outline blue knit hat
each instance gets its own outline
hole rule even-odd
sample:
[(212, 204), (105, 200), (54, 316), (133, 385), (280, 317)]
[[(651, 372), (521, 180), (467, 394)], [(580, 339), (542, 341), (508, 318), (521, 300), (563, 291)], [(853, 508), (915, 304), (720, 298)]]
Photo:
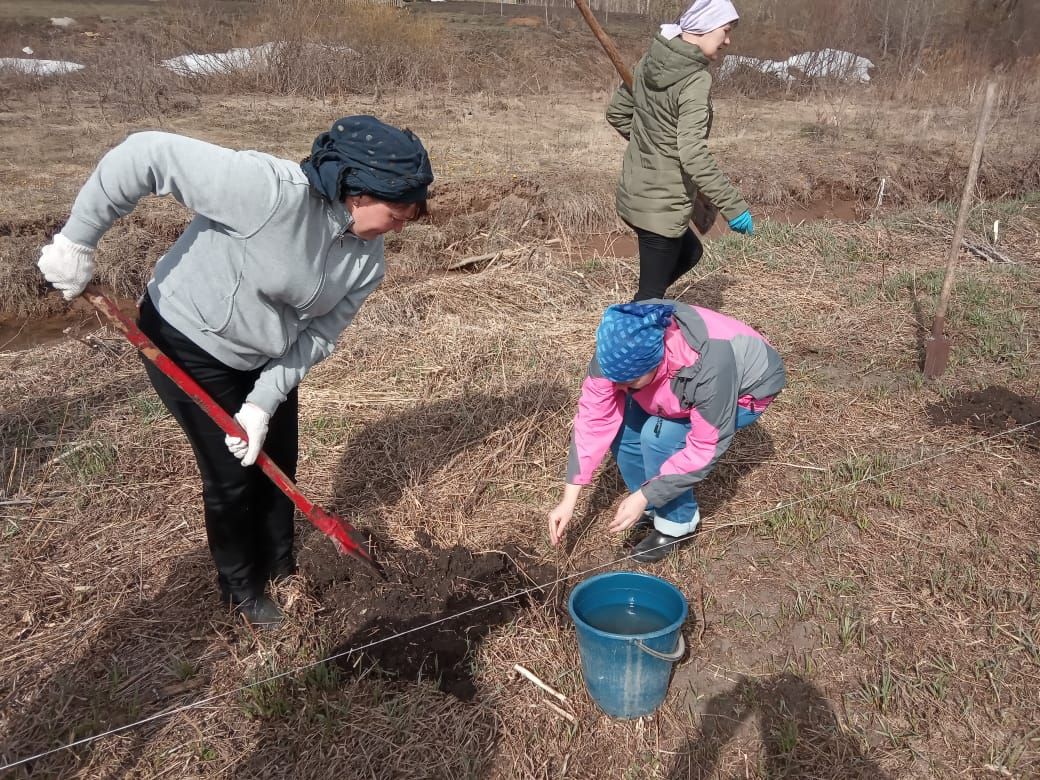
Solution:
[(622, 383), (634, 380), (656, 368), (664, 358), (664, 330), (670, 324), (674, 309), (673, 305), (628, 303), (610, 306), (605, 312), (596, 333), (596, 357), (604, 376), (612, 382)]

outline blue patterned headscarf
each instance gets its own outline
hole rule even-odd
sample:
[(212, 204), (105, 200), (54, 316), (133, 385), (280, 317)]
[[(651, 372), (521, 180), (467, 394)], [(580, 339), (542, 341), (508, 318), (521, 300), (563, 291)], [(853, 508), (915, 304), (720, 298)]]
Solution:
[(619, 383), (630, 382), (648, 373), (660, 364), (664, 356), (664, 331), (671, 321), (675, 306), (663, 304), (628, 303), (610, 306), (605, 312), (596, 333), (596, 357), (604, 376), (611, 381)]
[(428, 188), (434, 177), (427, 152), (420, 139), (407, 129), (402, 130), (384, 123), (372, 116), (359, 115), (338, 119), (328, 131), (319, 135), (313, 143), (311, 155), (302, 162), (301, 166), (311, 185), (329, 201), (340, 202), (350, 195), (365, 193), (390, 202), (415, 203), (426, 199)]

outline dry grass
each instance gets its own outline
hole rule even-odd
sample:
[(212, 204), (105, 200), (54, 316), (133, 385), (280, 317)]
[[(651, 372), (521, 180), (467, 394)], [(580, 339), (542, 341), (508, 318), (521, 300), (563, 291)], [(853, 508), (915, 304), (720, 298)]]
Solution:
[[(95, 351), (75, 342), (0, 356), (5, 382), (32, 389), (3, 418), (5, 494), (29, 503), (4, 505), (4, 590), (9, 597), (4, 756), (12, 758), (211, 694), (234, 692), (215, 703), (40, 762), (34, 771), (61, 776), (150, 776), (167, 769), (184, 776), (515, 777), (643, 777), (774, 776), (779, 772), (812, 777), (963, 776), (989, 763), (1026, 778), (1040, 767), (1034, 735), (1037, 628), (1034, 595), (1038, 547), (1035, 429), (892, 474), (872, 484), (776, 512), (770, 509), (1001, 431), (1017, 397), (1035, 420), (1037, 319), (1028, 307), (1038, 291), (1037, 267), (966, 264), (950, 323), (957, 340), (952, 370), (943, 382), (924, 387), (915, 372), (918, 307), (926, 312), (936, 288), (944, 241), (908, 214), (874, 225), (766, 225), (756, 241), (718, 240), (682, 297), (745, 317), (769, 334), (787, 358), (792, 385), (758, 430), (743, 436), (700, 494), (709, 519), (697, 543), (654, 570), (682, 586), (698, 619), (690, 625), (691, 658), (679, 667), (670, 698), (656, 718), (626, 725), (599, 718), (581, 683), (571, 628), (551, 600), (495, 627), (470, 653), (477, 700), (460, 703), (428, 682), (388, 681), (371, 672), (356, 680), (324, 665), (237, 693), (251, 681), (312, 663), (339, 646), (357, 617), (349, 605), (328, 601), (328, 578), (350, 577), (351, 563), (330, 559), (326, 540), (301, 528), (303, 577), (283, 592), (292, 620), (283, 634), (257, 637), (229, 622), (213, 605), (189, 449), (149, 391), (133, 356), (113, 337)], [(555, 554), (545, 544), (542, 513), (556, 496), (572, 402), (598, 312), (633, 284), (633, 262), (549, 250), (475, 274), (424, 276), (413, 270), (393, 273), (328, 360), (305, 383), (302, 482), (315, 498), (378, 533), (387, 545), (414, 550), (417, 529), (443, 547), (459, 542), (475, 552), (517, 543), (566, 576), (622, 553), (599, 529), (617, 494), (612, 477), (599, 484), (565, 550)], [(976, 223), (1004, 219), (1007, 253), (1028, 260), (1040, 240), (1035, 200), (989, 206)], [(573, 727), (541, 703), (541, 695), (509, 671), (519, 661), (569, 696), (579, 724)], [(1004, 387), (990, 416), (967, 414), (989, 386)]]
[[(972, 131), (971, 108), (916, 109), (820, 93), (800, 101), (719, 100), (715, 147), (759, 213), (844, 200), (867, 213), (880, 176), (888, 177), (893, 209), (864, 223), (765, 221), (752, 239), (720, 237), (676, 295), (744, 318), (767, 334), (785, 357), (791, 384), (758, 426), (743, 433), (699, 494), (707, 520), (695, 543), (651, 570), (677, 583), (690, 598), (689, 657), (679, 665), (666, 705), (652, 719), (620, 724), (600, 716), (584, 690), (572, 628), (560, 606), (568, 581), (498, 619), (478, 610), (464, 661), (477, 695), (467, 703), (442, 692), (428, 673), (393, 679), (351, 654), (342, 665), (316, 662), (357, 643), (359, 624), (387, 590), (355, 593), (356, 570), (310, 528), (300, 527), (301, 575), (278, 590), (291, 619), (280, 633), (255, 635), (217, 608), (191, 450), (148, 386), (136, 357), (113, 333), (93, 327), (94, 347), (71, 339), (0, 356), (0, 632), (1, 764), (180, 705), (220, 696), (197, 708), (35, 762), (38, 777), (628, 777), (1032, 777), (1040, 774), (1038, 722), (1040, 544), (1037, 428), (973, 444), (1040, 417), (1037, 300), (1040, 289), (1040, 206), (1028, 154), (1014, 151), (1035, 105), (1001, 115), (969, 228), (978, 239), (1000, 218), (1001, 248), (1019, 264), (996, 265), (965, 258), (949, 322), (956, 343), (950, 370), (940, 382), (924, 384), (916, 370), (950, 232), (951, 208), (926, 202), (957, 193)], [(412, 127), (428, 142), (439, 175), (431, 222), (410, 227), (390, 244), (391, 273), (327, 361), (303, 383), (300, 482), (308, 496), (377, 534), (389, 559), (460, 543), (477, 557), (515, 545), (519, 571), (569, 577), (625, 554), (623, 544), (601, 532), (620, 490), (609, 467), (588, 496), (563, 549), (549, 548), (542, 517), (558, 496), (573, 405), (600, 310), (634, 289), (636, 260), (590, 249), (613, 244), (612, 186), (622, 145), (601, 122), (604, 93), (537, 98), (486, 92), (439, 104), (401, 91), (381, 100), (353, 97), (348, 105)], [(51, 96), (14, 96), (3, 139), (2, 311), (44, 311), (30, 271), (34, 249), (63, 219), (76, 189), (100, 154), (135, 125), (81, 104), (64, 125)], [(202, 95), (197, 107), (163, 116), (159, 125), (222, 143), (301, 158), (313, 134), (344, 108), (296, 98)], [(149, 202), (108, 237), (100, 257), (102, 279), (131, 296), (186, 216), (174, 204)], [(568, 696), (576, 725), (547, 708), (539, 691), (510, 672), (520, 662)], [(468, 585), (456, 577), (435, 600), (417, 586), (412, 620), (437, 616)], [(498, 260), (459, 274), (443, 270), (463, 256), (505, 250)]]

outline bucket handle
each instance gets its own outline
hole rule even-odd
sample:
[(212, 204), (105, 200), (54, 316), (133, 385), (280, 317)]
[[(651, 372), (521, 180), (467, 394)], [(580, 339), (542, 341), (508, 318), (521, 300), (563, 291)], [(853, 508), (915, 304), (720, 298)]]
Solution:
[(680, 632), (678, 636), (678, 640), (676, 648), (672, 653), (662, 653), (649, 647), (640, 639), (636, 640), (636, 644), (639, 649), (654, 657), (667, 662), (673, 663), (679, 660), (683, 655), (686, 649), (683, 634)]

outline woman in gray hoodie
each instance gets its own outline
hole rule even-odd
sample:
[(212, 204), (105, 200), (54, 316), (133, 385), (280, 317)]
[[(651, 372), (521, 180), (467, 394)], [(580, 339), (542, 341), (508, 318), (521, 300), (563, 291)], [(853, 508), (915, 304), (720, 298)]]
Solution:
[(278, 624), (282, 613), (264, 593), (267, 581), (294, 573), (293, 506), (254, 464), (261, 447), (288, 476), (294, 479), (298, 452), (298, 385), (311, 367), (331, 354), (337, 339), (385, 274), (383, 234), (426, 214), (427, 188), (434, 178), (426, 149), (415, 135), (365, 115), (341, 118), (315, 140), (310, 157), (298, 163), (254, 151), (234, 151), (183, 136), (160, 132), (134, 133), (104, 156), (76, 199), (68, 222), (43, 251), (37, 267), (68, 301), (82, 293), (93, 276), (95, 245), (117, 218), (128, 214), (145, 195), (171, 195), (196, 214), (188, 227), (157, 264), (140, 306), (139, 327), (176, 363), (186, 370), (244, 428), (249, 440), (226, 436), (192, 400), (149, 362), (144, 364), (157, 394), (187, 434), (201, 471), (207, 535), (223, 600), (255, 624)]

